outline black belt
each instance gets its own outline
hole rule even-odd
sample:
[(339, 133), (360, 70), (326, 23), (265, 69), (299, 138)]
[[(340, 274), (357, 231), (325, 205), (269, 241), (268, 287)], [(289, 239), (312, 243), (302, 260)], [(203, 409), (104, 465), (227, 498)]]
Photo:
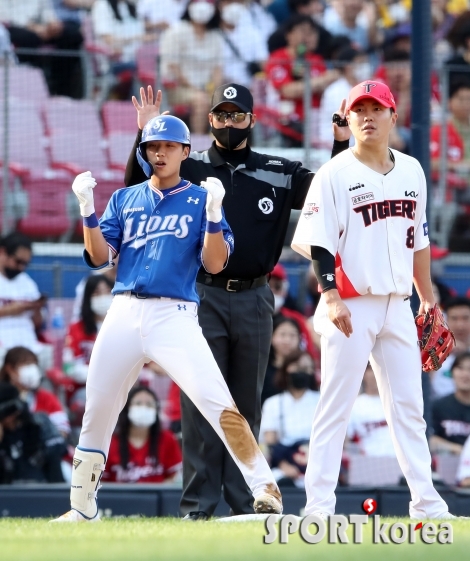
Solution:
[[(135, 297), (138, 299), (152, 299), (150, 298), (157, 299), (161, 299), (162, 297), (157, 296), (147, 295), (140, 293), (138, 293), (134, 291), (130, 291), (130, 295)], [(125, 292), (128, 293), (128, 291)]]
[(266, 275), (251, 280), (229, 279), (215, 276), (208, 273), (199, 272), (196, 280), (204, 285), (222, 288), (229, 292), (239, 292), (245, 290), (258, 288), (266, 285), (268, 281)]

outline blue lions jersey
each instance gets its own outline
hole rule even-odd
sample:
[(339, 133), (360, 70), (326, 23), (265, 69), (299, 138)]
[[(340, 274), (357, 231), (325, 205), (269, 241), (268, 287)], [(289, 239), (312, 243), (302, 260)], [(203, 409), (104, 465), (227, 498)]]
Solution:
[[(161, 191), (150, 185), (149, 181), (114, 192), (103, 215), (99, 221), (102, 233), (108, 244), (119, 257), (116, 282), (113, 291), (114, 295), (127, 291), (134, 291), (144, 296), (155, 296), (179, 299), (199, 304), (199, 299), (196, 289), (196, 276), (202, 263), (202, 251), (206, 227), (206, 208), (207, 190), (183, 180), (173, 188)], [(224, 216), (221, 225), (229, 256), (233, 251), (234, 238)], [(107, 266), (93, 267), (85, 250), (85, 260), (91, 268), (97, 269)]]

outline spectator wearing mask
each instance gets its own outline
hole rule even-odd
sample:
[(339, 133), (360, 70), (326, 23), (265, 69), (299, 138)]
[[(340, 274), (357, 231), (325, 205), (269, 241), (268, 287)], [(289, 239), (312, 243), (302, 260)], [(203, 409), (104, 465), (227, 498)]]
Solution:
[(19, 397), (19, 390), (11, 384), (4, 382), (0, 382), (0, 484), (7, 484), (28, 482), (43, 483), (56, 483), (64, 481), (61, 468), (61, 459), (65, 451), (65, 445), (62, 437), (55, 428), (48, 416), (43, 413), (30, 413), (26, 405)]
[(435, 401), (433, 405), (433, 428), (434, 432), (430, 440), (430, 448), (432, 452), (444, 452), (456, 454), (460, 454), (465, 442), (470, 435), (470, 352), (465, 352), (457, 356), (452, 366), (451, 370), (455, 385), (455, 393), (450, 394)]
[(254, 75), (261, 72), (263, 66), (268, 57), (268, 52), (266, 44), (258, 30), (252, 25), (245, 4), (239, 0), (218, 0), (217, 5), (219, 9), (221, 18), (220, 27), (221, 33), (224, 43), (224, 57), (223, 72), (225, 81), (236, 82), (249, 87)]
[(313, 414), (318, 403), (320, 396), (315, 376), (315, 365), (310, 355), (298, 350), (286, 356), (281, 367), (277, 372), (274, 381), (277, 388), (282, 392), (267, 399), (263, 406), (260, 433), (260, 442), (268, 447), (273, 472), (279, 485), (302, 486), (308, 457), (308, 446), (312, 425)]
[(341, 105), (342, 101), (347, 98), (352, 87), (359, 83), (372, 78), (372, 67), (366, 54), (351, 47), (347, 47), (340, 50), (336, 55), (333, 62), (339, 73), (339, 77), (325, 89), (324, 93), (321, 99), (319, 115), (320, 125), (320, 138), (323, 139), (327, 138), (331, 131), (331, 124), (332, 116)]
[(180, 473), (182, 460), (181, 452), (177, 441), (172, 432), (161, 429), (158, 414), (158, 403), (156, 395), (149, 389), (143, 386), (136, 386), (130, 391), (127, 402), (120, 415), (117, 427), (118, 432), (112, 438), (105, 472), (102, 480), (123, 483), (156, 483), (172, 481)]
[(190, 107), (190, 128), (192, 133), (199, 134), (206, 134), (208, 129), (207, 116), (209, 112), (212, 91), (222, 83), (223, 70), (221, 57), (224, 50), (224, 42), (218, 29), (220, 20), (219, 12), (212, 0), (191, 0), (182, 16), (182, 20), (165, 31), (161, 38), (160, 47), (162, 80), (166, 87), (166, 92), (171, 106), (182, 105)]
[(289, 294), (289, 280), (285, 269), (282, 264), (278, 263), (271, 273), (269, 284), (274, 296), (274, 313), (273, 318), (274, 320), (279, 316), (295, 320), (299, 327), (301, 332), (301, 348), (306, 351), (315, 359), (319, 359), (319, 354), (313, 343), (309, 329), (308, 329), (305, 316), (298, 311), (296, 307), (293, 299)]
[(53, 366), (53, 346), (39, 342), (36, 332), (42, 327), (43, 320), (41, 312), (47, 300), (40, 294), (37, 283), (25, 272), (32, 258), (32, 245), (29, 238), (19, 233), (12, 233), (0, 240), (0, 353), (4, 353), (12, 347), (25, 346), (38, 355), (40, 366), (44, 370)]
[(318, 27), (309, 16), (294, 15), (285, 25), (285, 35), (287, 43), (286, 47), (273, 52), (270, 56), (266, 66), (266, 74), (270, 83), (279, 94), (282, 101), (290, 101), (292, 106), (289, 117), (290, 125), (294, 130), (303, 133), (303, 125), (305, 110), (304, 106), (305, 70), (309, 68), (312, 95), (310, 107), (319, 108), (321, 96), (325, 88), (335, 81), (339, 76), (338, 70), (327, 70), (323, 58), (318, 55), (314, 54), (319, 38)]
[(7, 382), (16, 387), (23, 401), (25, 401), (31, 413), (41, 412), (48, 415), (51, 421), (59, 432), (66, 438), (70, 432), (70, 424), (67, 415), (58, 399), (54, 394), (40, 386), (42, 377), (42, 374), (38, 364), (37, 356), (30, 350), (22, 346), (18, 346), (9, 350), (5, 356), (3, 365), (0, 371), (0, 381)]
[(448, 301), (445, 308), (446, 316), (449, 327), (453, 332), (456, 340), (456, 345), (453, 352), (442, 365), (441, 369), (433, 373), (431, 378), (434, 397), (439, 398), (454, 393), (455, 389), (455, 383), (452, 376), (452, 367), (457, 356), (461, 353), (466, 352), (470, 352), (470, 300), (463, 297), (455, 297)]
[(385, 419), (385, 415), (382, 403), (379, 394), (376, 378), (370, 365), (368, 365), (364, 374), (363, 383), (363, 393), (359, 394), (353, 406), (347, 432), (347, 439), (357, 441), (360, 453), (367, 456), (383, 456), (396, 457), (391, 437), (389, 428)]
[(281, 368), (287, 356), (296, 351), (300, 351), (302, 342), (300, 328), (296, 321), (279, 315), (273, 323), (273, 329), (272, 340), (269, 359), (262, 391), (261, 400), (263, 402), (268, 398), (281, 392), (274, 382), (276, 373), (279, 368)]
[(91, 275), (85, 285), (81, 309), (80, 319), (70, 325), (66, 336), (64, 353), (66, 374), (75, 381), (77, 388), (85, 384), (88, 372), (88, 366), (91, 354), (97, 335), (113, 299), (112, 293), (113, 283), (106, 275)]

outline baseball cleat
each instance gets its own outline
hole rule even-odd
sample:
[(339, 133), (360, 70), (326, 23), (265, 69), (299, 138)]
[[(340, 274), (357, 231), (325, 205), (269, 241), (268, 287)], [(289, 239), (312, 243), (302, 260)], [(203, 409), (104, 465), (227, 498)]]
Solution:
[(270, 494), (262, 494), (254, 500), (254, 510), (256, 514), (272, 514), (270, 513), (278, 514), (282, 514), (282, 503), (279, 499), (274, 496)]
[(101, 522), (100, 517), (98, 513), (94, 518), (89, 519), (84, 516), (78, 511), (72, 509), (66, 513), (59, 517), (50, 521), (52, 523), (68, 523), (91, 522)]

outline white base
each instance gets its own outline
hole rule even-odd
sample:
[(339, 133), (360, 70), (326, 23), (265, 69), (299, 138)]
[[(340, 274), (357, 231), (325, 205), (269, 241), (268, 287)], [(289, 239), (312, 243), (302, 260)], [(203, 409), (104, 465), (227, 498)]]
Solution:
[(275, 521), (278, 522), (283, 515), (277, 514), (247, 514), (245, 515), (239, 515), (227, 517), (220, 518), (213, 520), (216, 522), (230, 523), (237, 522), (264, 522), (267, 518), (271, 516), (276, 516)]

